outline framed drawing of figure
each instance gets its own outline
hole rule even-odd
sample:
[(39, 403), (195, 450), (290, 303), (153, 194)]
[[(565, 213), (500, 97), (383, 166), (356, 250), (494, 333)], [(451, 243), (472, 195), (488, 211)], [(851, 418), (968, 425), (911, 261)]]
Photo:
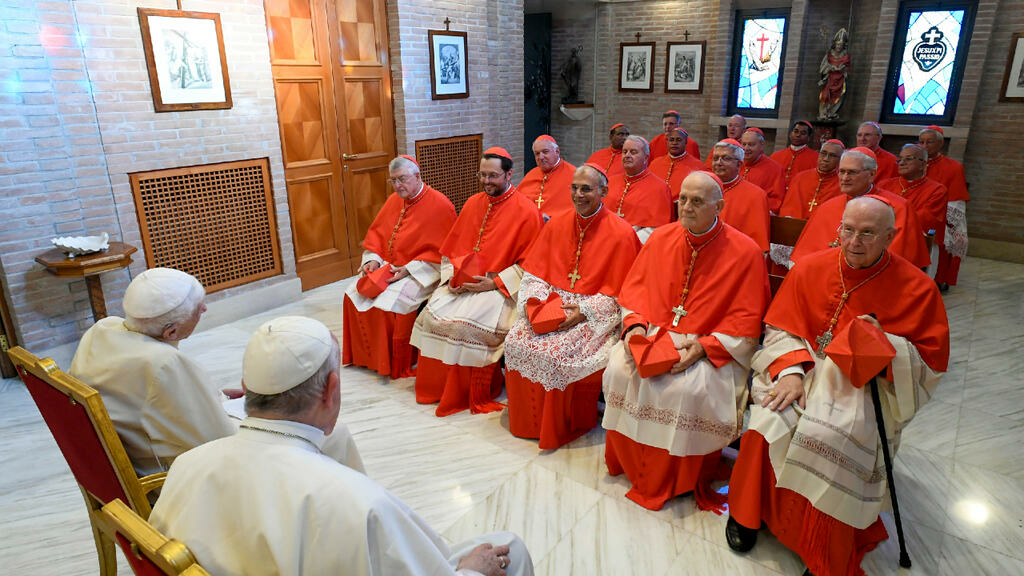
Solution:
[(431, 84), (432, 100), (463, 98), (469, 98), (467, 33), (442, 30), (428, 30), (428, 40), (430, 56)]
[(619, 92), (653, 92), (653, 68), (654, 42), (620, 43), (619, 82)]
[(665, 92), (686, 93), (701, 93), (704, 73), (704, 56), (706, 44), (704, 41), (694, 42), (668, 42), (667, 49), (665, 87)]

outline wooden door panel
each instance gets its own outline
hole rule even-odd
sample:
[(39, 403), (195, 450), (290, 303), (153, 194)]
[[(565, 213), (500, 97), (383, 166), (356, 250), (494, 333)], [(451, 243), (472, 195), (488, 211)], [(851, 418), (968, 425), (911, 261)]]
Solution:
[(303, 181), (293, 181), (288, 183), (291, 217), (297, 266), (306, 264), (312, 259), (338, 253), (338, 241), (333, 220), (332, 190), (335, 186), (330, 175)]
[(348, 146), (352, 153), (371, 156), (390, 155), (390, 150), (385, 148), (385, 124), (382, 112), (382, 83), (379, 78), (369, 79), (347, 79), (345, 83), (348, 136)]
[[(348, 66), (362, 64), (381, 65), (380, 47), (387, 44), (377, 44), (381, 37), (386, 35), (386, 18), (378, 22), (378, 11), (383, 15), (383, 8), (379, 0), (337, 0), (337, 13), (341, 46), (342, 65)], [(381, 27), (385, 27), (382, 35)]]
[(327, 153), (328, 145), (324, 122), (324, 109), (326, 105), (322, 79), (289, 79), (275, 81), (275, 87), (277, 96), (278, 118), (280, 124), (284, 161), (286, 170), (299, 167), (328, 162)]
[(312, 12), (307, 1), (265, 0), (265, 7), (268, 26), (271, 61), (276, 64), (318, 63), (316, 56)]
[(391, 190), (388, 180), (389, 172), (386, 166), (382, 167), (379, 166), (362, 170), (349, 170), (349, 179), (351, 183), (349, 201), (353, 215), (351, 220), (352, 228), (358, 241), (362, 240)]

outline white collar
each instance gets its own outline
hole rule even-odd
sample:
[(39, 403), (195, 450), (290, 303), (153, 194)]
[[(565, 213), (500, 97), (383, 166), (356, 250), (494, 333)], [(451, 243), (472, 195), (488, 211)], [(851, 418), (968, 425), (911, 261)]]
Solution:
[(795, 151), (799, 151), (807, 147), (806, 143), (805, 145), (799, 146), (800, 147), (795, 147), (792, 145), (789, 146), (791, 150)]

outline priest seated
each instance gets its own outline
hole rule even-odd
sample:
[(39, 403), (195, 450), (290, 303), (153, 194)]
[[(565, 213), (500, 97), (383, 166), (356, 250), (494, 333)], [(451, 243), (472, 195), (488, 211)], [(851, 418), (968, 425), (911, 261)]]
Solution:
[(340, 352), (338, 342), (324, 324), (309, 318), (286, 315), (262, 324), (250, 339), (244, 353), (242, 370), (248, 416), (235, 434), (193, 449), (175, 460), (149, 521), (160, 531), (185, 543), (211, 574), (266, 574), (299, 576), (303, 574), (504, 576), (533, 574), (532, 560), (521, 540), (510, 532), (490, 533), (451, 547), (402, 501), (367, 476), (324, 456), (321, 452), (340, 415)]
[(641, 246), (631, 226), (602, 205), (601, 199), (607, 194), (607, 179), (601, 167), (588, 163), (576, 169), (571, 186), (571, 197), (575, 207), (573, 212), (556, 215), (544, 226), (523, 262), (524, 275), (519, 292), (518, 318), (505, 340), (506, 382), (510, 431), (516, 436), (539, 439), (540, 449), (555, 449), (575, 439), (596, 426), (602, 374), (611, 348), (618, 339), (621, 319), (617, 298), (626, 273)]
[(559, 146), (553, 137), (545, 134), (538, 137), (532, 145), (536, 166), (528, 172), (518, 186), (519, 191), (531, 201), (535, 203), (546, 219), (563, 212), (573, 213), (573, 204), (569, 194), (569, 190), (576, 167), (561, 158)]
[(891, 447), (899, 446), (900, 433), (931, 395), (949, 360), (949, 332), (945, 309), (936, 285), (915, 265), (888, 249), (897, 234), (894, 211), (884, 198), (869, 195), (847, 202), (839, 230), (841, 246), (807, 255), (790, 270), (765, 317), (767, 328), (763, 348), (754, 355), (751, 416), (730, 481), (727, 541), (736, 551), (747, 551), (755, 545), (759, 529), (764, 523), (783, 545), (797, 553), (814, 576), (864, 574), (859, 565), (864, 555), (888, 537), (880, 516), (886, 496), (886, 475), (869, 382), (877, 374), (884, 424)]
[(725, 139), (715, 144), (712, 150), (712, 171), (724, 184), (724, 205), (719, 216), (724, 222), (747, 235), (765, 252), (769, 251), (770, 229), (770, 214), (767, 193), (760, 187), (746, 180), (740, 172), (745, 155), (745, 151), (739, 142), (733, 139)]
[(672, 219), (672, 200), (668, 185), (665, 181), (651, 172), (648, 166), (650, 151), (647, 141), (640, 136), (629, 136), (622, 147), (622, 172), (616, 173), (609, 172), (609, 194), (603, 199), (605, 206), (632, 225), (641, 242), (645, 242), (656, 227), (669, 223)]
[(513, 162), (505, 148), (493, 147), (486, 150), (480, 161), (479, 175), (485, 190), (468, 199), (441, 248), (442, 259), (440, 284), (430, 298), (414, 324), (411, 341), (420, 351), (415, 384), (416, 400), (420, 403), (438, 403), (436, 415), (445, 416), (467, 409), (474, 413), (501, 411), (505, 406), (493, 400), (502, 393), (504, 378), (499, 362), (503, 354), (505, 337), (516, 318), (516, 304), (523, 271), (521, 264), (527, 250), (543, 224), (538, 207), (511, 185)]
[(389, 162), (390, 182), (395, 191), (386, 201), (371, 225), (364, 241), (359, 280), (351, 283), (343, 298), (343, 363), (366, 367), (382, 375), (397, 378), (412, 376), (415, 354), (409, 340), (420, 305), (432, 294), (440, 279), (440, 247), (456, 218), (454, 206), (448, 197), (422, 182), (418, 163), (411, 156), (400, 156)]
[(720, 509), (725, 499), (711, 488), (712, 481), (729, 476), (720, 461), (721, 451), (740, 435), (746, 401), (749, 364), (762, 330), (762, 319), (769, 297), (768, 273), (760, 246), (718, 217), (723, 207), (722, 185), (715, 175), (695, 171), (684, 180), (678, 201), (679, 223), (658, 228), (651, 236), (628, 273), (618, 299), (625, 315), (622, 341), (613, 348), (602, 381), (607, 406), (602, 425), (607, 429), (605, 459), (610, 475), (625, 473), (632, 487), (626, 496), (645, 507), (657, 511), (671, 497), (692, 491), (701, 509)]

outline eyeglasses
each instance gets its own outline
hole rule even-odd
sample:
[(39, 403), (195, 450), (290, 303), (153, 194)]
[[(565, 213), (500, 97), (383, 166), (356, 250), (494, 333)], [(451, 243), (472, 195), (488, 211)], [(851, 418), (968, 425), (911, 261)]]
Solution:
[(872, 243), (879, 238), (879, 234), (868, 231), (859, 231), (847, 226), (840, 226), (837, 231), (839, 236), (844, 240), (859, 239), (865, 243)]
[(490, 173), (478, 172), (477, 176), (481, 180), (500, 180), (505, 176), (505, 172), (497, 173)]
[(840, 176), (856, 176), (866, 171), (862, 169), (861, 170), (839, 169), (837, 174)]
[(389, 178), (389, 182), (393, 185), (400, 184), (405, 184), (411, 180), (413, 176), (407, 175), (402, 176)]
[(738, 159), (734, 156), (717, 156), (717, 155), (712, 158), (713, 162), (719, 161), (728, 162), (738, 162)]

